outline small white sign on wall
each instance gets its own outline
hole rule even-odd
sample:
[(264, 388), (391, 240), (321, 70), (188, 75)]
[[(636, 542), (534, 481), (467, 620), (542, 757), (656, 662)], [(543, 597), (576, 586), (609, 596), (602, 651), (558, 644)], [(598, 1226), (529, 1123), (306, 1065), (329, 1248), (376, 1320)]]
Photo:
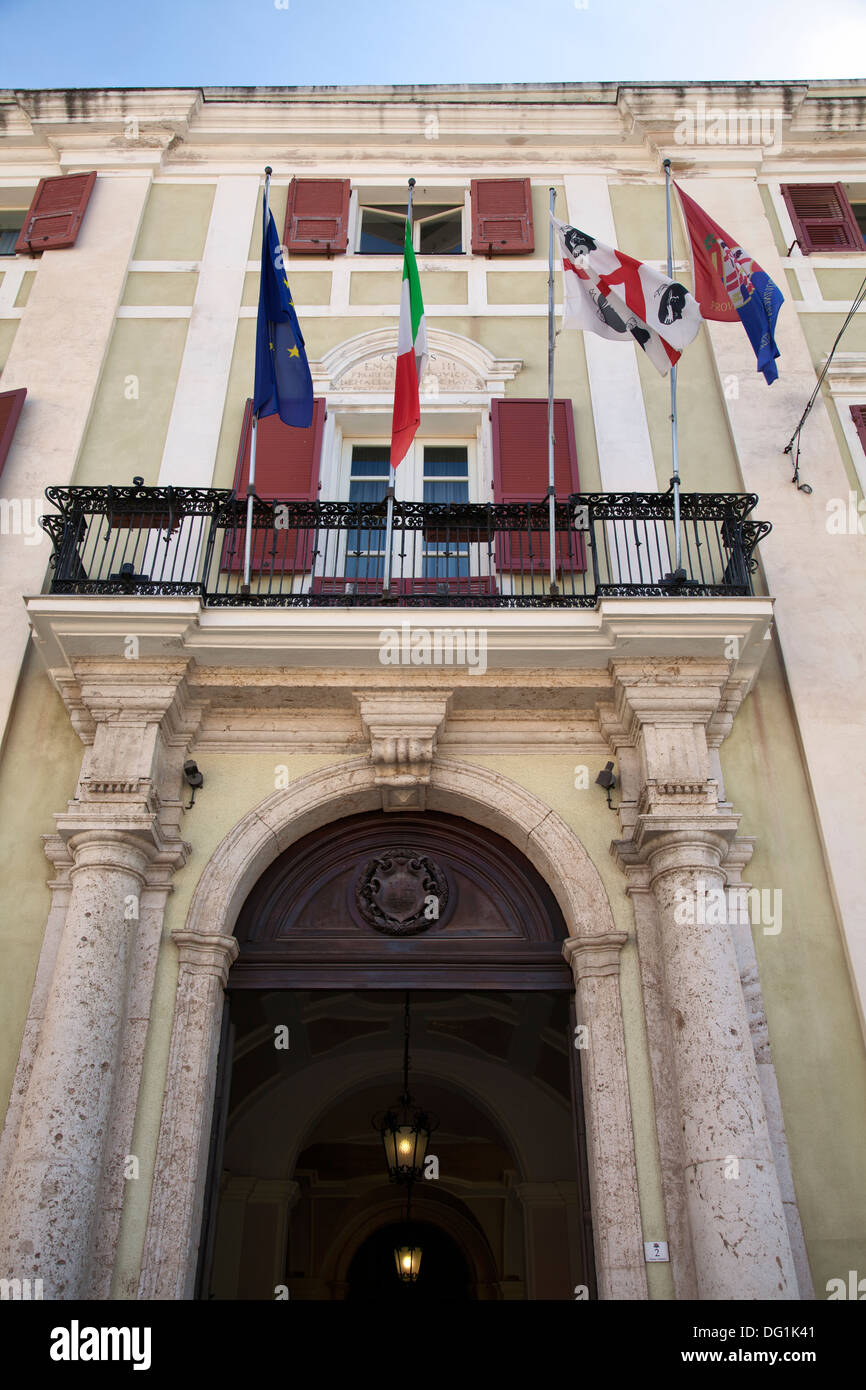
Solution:
[(645, 1242), (645, 1258), (646, 1262), (669, 1262), (668, 1242), (650, 1242)]

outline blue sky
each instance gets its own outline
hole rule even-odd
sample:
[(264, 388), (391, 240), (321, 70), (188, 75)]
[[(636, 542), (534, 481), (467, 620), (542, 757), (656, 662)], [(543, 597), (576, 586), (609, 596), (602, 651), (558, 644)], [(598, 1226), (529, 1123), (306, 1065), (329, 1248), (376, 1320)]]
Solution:
[(315, 84), (634, 80), (643, 81), (866, 76), (866, 0), (645, 0), (426, 0), (232, 0), (21, 0), (0, 0), (0, 88), (199, 85), (302, 85)]

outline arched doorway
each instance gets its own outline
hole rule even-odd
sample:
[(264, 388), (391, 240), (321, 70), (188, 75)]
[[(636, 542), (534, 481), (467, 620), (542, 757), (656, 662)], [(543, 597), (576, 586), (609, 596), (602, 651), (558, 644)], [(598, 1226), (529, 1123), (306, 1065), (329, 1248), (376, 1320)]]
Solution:
[[(558, 904), (536, 869), (502, 837), (461, 818), (441, 813), (395, 815), (378, 812), (347, 817), (312, 832), (279, 856), (250, 891), (235, 928), (240, 950), (228, 982), (231, 1035), (223, 1046), (223, 1090), (229, 1099), (213, 1145), (199, 1296), (233, 1299), (273, 1297), (277, 1288), (293, 1299), (361, 1298), (358, 1270), (367, 1268), (377, 1287), (385, 1276), (380, 1233), (399, 1222), (404, 1193), (388, 1186), (384, 1155), (370, 1118), (399, 1095), (406, 990), (412, 997), (412, 1088), (442, 1120), (433, 1141), (436, 1170), (415, 1196), (416, 1218), (433, 1232), (430, 1269), (421, 1286), (429, 1296), (492, 1298), (573, 1298), (575, 1284), (594, 1289), (587, 1172), (571, 1004), (572, 976), (561, 954), (567, 932)], [(391, 1252), (390, 1275), (399, 1285)]]
[[(228, 970), (239, 950), (233, 930), (246, 896), (279, 853), (325, 822), (383, 805), (376, 769), (367, 756), (309, 772), (246, 812), (222, 839), (200, 875), (183, 926), (171, 929), (178, 967), (170, 1048), (138, 1292), (140, 1300), (195, 1298), (212, 1127), (226, 1104), (217, 1077)], [(563, 949), (574, 974), (576, 1016), (594, 1042), (581, 1060), (596, 1267), (600, 1299), (644, 1299), (647, 1290), (619, 973), (626, 932), (617, 926), (599, 872), (576, 833), (538, 797), (495, 770), (435, 756), (425, 794), (428, 810), (455, 813), (491, 830), (530, 859), (554, 893), (570, 932)]]

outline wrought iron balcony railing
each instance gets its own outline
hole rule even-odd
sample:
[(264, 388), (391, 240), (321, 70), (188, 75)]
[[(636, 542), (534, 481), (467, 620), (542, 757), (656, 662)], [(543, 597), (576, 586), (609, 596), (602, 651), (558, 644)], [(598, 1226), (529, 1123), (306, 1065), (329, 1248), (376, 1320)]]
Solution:
[(555, 511), (555, 591), (550, 586), (548, 502), (497, 504), (394, 503), (390, 588), (385, 592), (386, 503), (254, 501), (249, 591), (243, 585), (247, 507), (228, 490), (128, 487), (49, 487), (45, 494), (58, 512), (41, 520), (54, 545), (51, 594), (197, 596), (211, 606), (342, 606), (365, 605), (509, 607), (592, 606), (603, 596), (751, 595), (755, 545), (772, 527), (749, 517), (759, 499), (753, 494), (681, 494), (683, 578), (674, 582), (674, 517), (672, 493), (583, 493), (557, 503)]

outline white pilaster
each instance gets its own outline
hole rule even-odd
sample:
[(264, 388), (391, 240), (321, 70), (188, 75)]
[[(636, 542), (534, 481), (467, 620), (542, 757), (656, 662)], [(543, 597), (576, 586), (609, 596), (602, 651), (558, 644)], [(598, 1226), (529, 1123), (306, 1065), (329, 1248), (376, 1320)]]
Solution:
[[(250, 237), (260, 183), (258, 176), (223, 176), (218, 179), (215, 197), (159, 474), (159, 485), (211, 486), (242, 297)], [(252, 385), (253, 362), (249, 364)]]

